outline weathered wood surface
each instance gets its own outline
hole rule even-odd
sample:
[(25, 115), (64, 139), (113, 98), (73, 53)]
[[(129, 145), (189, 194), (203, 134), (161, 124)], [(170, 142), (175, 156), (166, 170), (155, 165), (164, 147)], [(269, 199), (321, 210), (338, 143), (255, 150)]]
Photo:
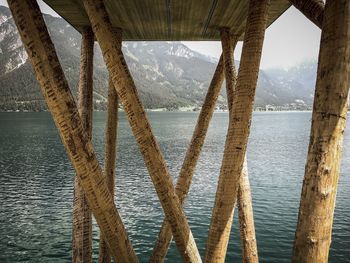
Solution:
[(232, 108), (235, 86), (236, 88), (237, 76), (236, 69), (234, 59), (234, 50), (238, 40), (238, 36), (232, 36), (229, 28), (224, 28), (220, 30), (221, 38), (221, 42), (223, 53), (224, 69), (226, 84), (227, 103), (229, 111), (230, 117), (232, 113)]
[(237, 82), (232, 105), (232, 112), (230, 116), (229, 126), (225, 144), (225, 148), (224, 153), (215, 200), (209, 232), (205, 258), (205, 262), (224, 262), (226, 253), (229, 236), (231, 230), (233, 211), (237, 198), (238, 185), (244, 161), (249, 133), (259, 68), (262, 48), (267, 20), (269, 0), (250, 0), (249, 11), (247, 21), (246, 30)]
[(75, 102), (70, 90), (57, 56), (54, 46), (51, 40), (47, 29), (38, 5), (35, 0), (7, 0), (22, 40), (48, 106), (68, 155), (79, 179), (91, 210), (109, 246), (111, 255), (117, 260), (124, 262), (138, 262), (132, 246), (129, 240), (121, 219), (115, 206), (93, 148), (92, 144), (84, 127)]
[[(109, 77), (108, 90), (107, 113), (107, 120), (105, 132), (105, 154), (104, 169), (104, 173), (109, 190), (113, 198), (115, 194), (115, 179), (116, 175), (117, 141), (118, 115), (119, 104), (118, 100), (118, 96), (114, 87), (111, 77)], [(107, 263), (111, 262), (111, 258), (106, 241), (104, 239), (102, 233), (100, 233), (99, 256), (98, 263)], [(122, 29), (118, 29), (114, 31), (117, 35), (117, 40), (121, 48), (122, 42)]]
[(132, 131), (139, 147), (161, 203), (166, 218), (170, 224), (177, 247), (185, 262), (202, 262), (186, 217), (180, 202), (175, 192), (174, 186), (163, 156), (153, 134), (152, 130), (145, 111), (139, 98), (135, 84), (131, 76), (120, 47), (116, 44), (117, 38), (114, 32), (102, 0), (84, 0), (84, 5), (92, 25), (93, 30), (102, 50), (103, 56), (119, 98), (123, 106)]
[[(74, 183), (73, 211), (72, 216), (73, 220), (72, 235), (72, 262), (92, 262), (92, 218), (90, 209), (82, 187), (80, 185), (78, 176), (75, 176)], [(92, 123), (93, 101), (93, 58), (94, 36), (91, 27), (87, 27), (82, 30), (81, 52), (80, 63), (79, 88), (78, 108), (82, 121), (83, 126), (90, 140), (92, 137)]]
[(329, 249), (331, 242), (332, 228), (341, 157), (343, 136), (345, 128), (348, 104), (350, 73), (350, 1), (346, 0), (326, 1), (326, 3), (318, 66), (316, 88), (315, 92), (308, 154), (302, 190), (297, 229), (296, 231), (292, 261), (300, 263), (323, 263), (328, 262)]
[[(109, 81), (108, 94), (107, 117), (107, 122), (105, 134), (105, 154), (104, 173), (109, 190), (113, 197), (115, 193), (115, 180), (116, 152), (116, 148), (118, 116), (118, 97), (113, 84), (113, 83), (110, 77)], [(100, 234), (99, 255), (98, 263), (111, 263), (111, 258), (106, 241), (104, 239), (102, 233)]]
[[(251, 193), (248, 175), (247, 161), (245, 156), (242, 172), (240, 178), (237, 199), (237, 203), (239, 214), (239, 220), (242, 254), (242, 261), (245, 263), (258, 263), (258, 255), (255, 232), (255, 231)], [(234, 102), (234, 95), (237, 79), (237, 75), (234, 61), (234, 51), (237, 41), (237, 36), (232, 36), (229, 30), (226, 28), (221, 30), (221, 40), (224, 59), (224, 63), (226, 83), (226, 89), (229, 112), (230, 117), (232, 114), (232, 106)], [(233, 218), (233, 212), (232, 216), (231, 221)]]
[[(114, 28), (123, 28), (123, 40), (220, 40), (219, 28), (228, 27), (233, 34), (243, 37), (248, 10), (249, 0), (233, 0), (229, 1), (203, 0), (178, 0), (174, 1), (164, 0), (121, 0), (117, 1), (113, 0), (105, 0), (104, 2), (112, 24)], [(90, 25), (88, 17), (83, 6), (82, 0), (43, 0), (50, 6), (61, 16), (80, 31), (82, 27)], [(268, 25), (274, 22), (283, 12), (289, 8), (290, 4), (287, 0), (271, 0), (271, 5), (269, 10)]]
[(237, 204), (239, 216), (239, 221), (240, 233), (242, 252), (242, 263), (257, 263), (259, 262), (257, 245), (254, 222), (252, 201), (251, 192), (248, 173), (248, 167), (246, 157), (245, 158), (242, 171), (240, 178), (237, 200)]
[[(202, 107), (199, 115), (195, 129), (193, 133), (191, 141), (186, 153), (176, 186), (175, 191), (182, 205), (183, 205), (189, 191), (196, 165), (198, 161), (207, 132), (215, 107), (217, 99), (220, 93), (224, 77), (223, 63), (223, 59), (221, 55), (219, 62), (215, 71)], [(165, 220), (162, 225), (158, 238), (150, 259), (150, 262), (163, 262), (168, 250), (172, 238), (172, 234), (170, 224)]]
[(324, 14), (324, 9), (325, 5), (323, 0), (290, 0), (288, 1), (292, 4), (300, 11), (310, 20), (317, 26), (322, 30), (322, 26)]

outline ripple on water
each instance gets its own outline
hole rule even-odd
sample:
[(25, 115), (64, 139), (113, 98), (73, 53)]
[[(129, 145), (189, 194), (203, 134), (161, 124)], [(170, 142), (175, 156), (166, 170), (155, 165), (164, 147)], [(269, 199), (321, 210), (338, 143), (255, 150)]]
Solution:
[[(1, 150), (0, 155), (0, 224), (0, 262), (71, 262), (71, 221), (74, 172), (62, 145), (50, 116), (46, 113), (28, 113), (24, 114), (0, 114), (0, 120), (3, 125), (0, 131)], [(310, 113), (254, 114), (250, 140), (248, 148), (248, 162), (254, 209), (254, 215), (259, 252), (261, 262), (290, 262), (299, 204), (300, 193), (308, 145), (310, 118)], [(141, 262), (147, 262), (155, 242), (164, 216), (151, 180), (125, 118), (121, 114), (118, 137), (118, 154), (115, 202)], [(207, 237), (227, 128), (227, 114), (215, 114), (193, 179), (193, 183), (184, 208), (201, 255), (204, 255)], [(172, 176), (176, 181), (198, 114), (196, 113), (150, 113), (151, 122)], [(330, 262), (349, 262), (350, 232), (350, 177), (350, 140), (347, 129), (344, 144), (343, 160), (335, 214)], [(99, 161), (103, 165), (105, 113), (94, 113), (94, 144)], [(240, 261), (240, 246), (237, 213), (235, 214), (226, 261)], [(94, 221), (93, 232), (93, 259), (97, 260), (99, 234), (97, 225)], [(179, 256), (173, 241), (167, 257), (167, 262), (180, 262)]]

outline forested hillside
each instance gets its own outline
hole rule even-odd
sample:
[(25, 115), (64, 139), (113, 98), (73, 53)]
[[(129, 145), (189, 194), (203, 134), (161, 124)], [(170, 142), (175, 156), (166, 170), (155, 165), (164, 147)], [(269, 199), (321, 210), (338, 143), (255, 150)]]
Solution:
[[(201, 54), (190, 49), (180, 42), (123, 42), (123, 51), (143, 102), (146, 108), (166, 108), (171, 110), (187, 106), (200, 107), (217, 63), (216, 59)], [(44, 101), (16, 28), (8, 8), (0, 6), (0, 111), (15, 110), (23, 110), (38, 111), (46, 109)], [(276, 69), (267, 71), (260, 71), (256, 100), (256, 106), (293, 104), (308, 105), (312, 104), (316, 68), (316, 64), (313, 62), (306, 65), (302, 65), (289, 70)], [(54, 43), (67, 79), (74, 95), (76, 97), (78, 84), (80, 48), (80, 34), (66, 22), (60, 18), (44, 15), (50, 34)], [(94, 70), (94, 104), (96, 109), (105, 109), (107, 93), (108, 76), (99, 47), (95, 43)], [(222, 108), (226, 108), (225, 90), (224, 88), (217, 104)]]

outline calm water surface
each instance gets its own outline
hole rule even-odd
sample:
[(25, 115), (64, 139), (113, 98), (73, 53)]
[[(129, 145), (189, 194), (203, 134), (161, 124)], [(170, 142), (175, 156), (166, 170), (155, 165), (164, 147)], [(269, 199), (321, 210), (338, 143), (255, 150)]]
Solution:
[[(71, 262), (71, 220), (73, 185), (74, 174), (49, 113), (0, 113), (0, 262)], [(252, 191), (256, 231), (261, 262), (290, 262), (308, 143), (311, 114), (306, 112), (300, 113), (255, 113), (248, 150), (248, 163)], [(125, 117), (122, 114), (118, 132), (118, 154), (116, 188), (116, 202), (133, 244), (141, 262), (147, 262), (163, 219), (162, 211), (154, 189)], [(214, 115), (201, 157), (198, 164), (189, 196), (185, 208), (193, 233), (202, 256), (204, 252), (228, 121), (228, 114), (218, 113)], [(194, 113), (158, 113), (154, 112), (148, 114), (174, 180), (179, 172), (198, 114)], [(342, 167), (336, 206), (330, 262), (350, 262), (350, 128), (345, 133)], [(103, 163), (105, 113), (97, 112), (94, 115), (94, 145), (101, 164)], [(240, 262), (240, 250), (237, 217), (235, 217), (226, 262)], [(182, 262), (173, 243), (168, 254), (167, 262)], [(94, 224), (94, 258), (97, 259), (98, 243), (98, 227)]]

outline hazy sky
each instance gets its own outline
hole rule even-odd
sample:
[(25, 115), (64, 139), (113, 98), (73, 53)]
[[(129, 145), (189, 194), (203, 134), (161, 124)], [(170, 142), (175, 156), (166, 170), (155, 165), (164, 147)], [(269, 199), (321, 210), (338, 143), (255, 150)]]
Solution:
[[(266, 31), (261, 62), (261, 68), (280, 67), (286, 67), (294, 65), (304, 60), (317, 59), (318, 55), (321, 30), (306, 18), (294, 7), (290, 7), (287, 11), (270, 26)], [(221, 42), (184, 42), (187, 46), (200, 52), (214, 56), (219, 57), (221, 53)], [(235, 59), (239, 60), (242, 47), (242, 42), (239, 42), (235, 51)]]
[[(318, 55), (320, 35), (321, 30), (303, 16), (298, 10), (293, 7), (291, 7), (277, 20), (267, 29), (265, 37), (262, 59), (261, 64), (261, 68), (281, 67), (287, 67), (292, 66), (304, 60), (316, 59)], [(198, 42), (182, 42), (192, 49), (205, 54), (216, 57), (219, 57), (221, 53), (221, 43), (213, 41), (202, 42), (196, 41)], [(49, 7), (40, 0), (38, 0), (39, 4), (42, 10), (42, 12), (57, 16)], [(242, 46), (242, 42), (239, 42), (235, 51), (235, 59), (239, 60)], [(0, 5), (7, 5), (6, 0), (0, 0)]]

